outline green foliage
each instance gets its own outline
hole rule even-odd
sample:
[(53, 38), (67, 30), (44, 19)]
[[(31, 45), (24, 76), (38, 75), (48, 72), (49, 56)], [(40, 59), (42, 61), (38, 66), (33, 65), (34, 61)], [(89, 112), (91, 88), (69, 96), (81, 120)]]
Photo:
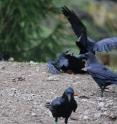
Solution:
[(33, 59), (34, 60), (45, 61), (47, 57), (54, 56), (55, 56), (56, 52), (60, 51), (61, 47), (60, 45), (62, 41), (60, 41), (62, 36), (62, 23), (60, 19), (57, 19), (57, 15), (59, 15), (59, 9), (55, 7), (52, 0), (36, 0), (38, 1), (30, 0), (0, 0), (0, 51), (2, 54), (7, 53), (11, 56), (16, 60), (20, 61)]
[[(65, 5), (70, 6), (70, 8), (75, 10), (75, 11), (79, 16), (84, 17), (83, 20), (87, 28), (89, 36), (90, 36), (95, 39), (99, 39), (103, 37), (106, 37), (111, 36), (116, 34), (117, 28), (116, 19), (117, 21), (116, 14), (116, 5), (112, 6), (110, 11), (109, 6), (113, 4), (108, 4), (108, 2), (98, 2), (98, 3), (93, 0), (57, 0), (0, 0), (0, 54), (8, 54), (12, 57), (17, 61), (28, 61), (32, 60), (37, 61), (45, 61), (49, 59), (50, 58), (54, 58), (58, 52), (62, 52), (63, 50), (67, 48), (68, 49), (72, 48), (73, 49), (77, 49), (74, 42), (76, 39), (76, 37), (73, 32), (71, 26), (68, 22), (66, 18), (62, 15), (61, 11), (61, 7)], [(90, 19), (86, 18), (90, 16)]]

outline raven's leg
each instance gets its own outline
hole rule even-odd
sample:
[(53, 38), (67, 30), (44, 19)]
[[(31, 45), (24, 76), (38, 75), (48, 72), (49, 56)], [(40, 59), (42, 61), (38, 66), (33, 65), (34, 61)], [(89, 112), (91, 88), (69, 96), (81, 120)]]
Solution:
[(104, 89), (105, 91), (105, 86), (101, 86), (101, 97), (103, 97)]
[(65, 118), (65, 124), (69, 123), (68, 122), (68, 118)]
[[(107, 87), (105, 87), (104, 91), (106, 92), (110, 92), (109, 88)], [(101, 86), (99, 89), (100, 92), (102, 92)]]
[(55, 124), (57, 124), (58, 120), (57, 116), (55, 119)]
[[(105, 89), (109, 90), (109, 87), (105, 87)], [(99, 86), (99, 91), (101, 91), (100, 88)]]

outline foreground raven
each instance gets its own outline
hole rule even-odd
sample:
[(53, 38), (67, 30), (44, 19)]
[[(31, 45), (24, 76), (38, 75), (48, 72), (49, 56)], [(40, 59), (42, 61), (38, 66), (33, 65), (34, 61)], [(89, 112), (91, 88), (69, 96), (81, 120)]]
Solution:
[(48, 68), (49, 72), (51, 72), (53, 74), (59, 74), (60, 72), (71, 73), (76, 73), (74, 74), (83, 73), (81, 74), (86, 73), (86, 72), (81, 69), (83, 68), (85, 63), (81, 58), (77, 57), (74, 56), (66, 52), (63, 53), (61, 53), (58, 58), (54, 61), (49, 61), (48, 64)]
[(46, 107), (50, 109), (49, 110), (53, 113), (52, 114), (55, 119), (56, 124), (58, 122), (58, 118), (61, 117), (65, 118), (65, 124), (69, 123), (68, 122), (68, 119), (70, 116), (73, 110), (74, 111), (74, 113), (77, 108), (77, 104), (74, 98), (74, 92), (73, 88), (70, 87), (66, 89), (61, 97), (58, 97), (54, 99), (51, 103), (46, 103)]
[(117, 37), (107, 38), (104, 39), (97, 42), (95, 42), (91, 39), (87, 37), (87, 33), (85, 25), (84, 25), (80, 19), (74, 12), (74, 11), (69, 10), (65, 5), (62, 9), (63, 14), (66, 16), (72, 27), (74, 32), (78, 38), (77, 42), (76, 40), (76, 45), (78, 46), (80, 50), (80, 54), (82, 54), (90, 51), (94, 53), (97, 51), (98, 52), (106, 51), (107, 52), (115, 48), (117, 48)]
[(89, 52), (88, 53), (82, 54), (81, 53), (80, 57), (86, 60), (85, 68), (83, 70), (87, 71), (92, 77), (101, 89), (101, 97), (103, 97), (103, 93), (105, 89), (108, 85), (115, 84), (117, 85), (117, 74), (113, 72), (109, 69), (99, 62), (98, 61), (93, 53)]

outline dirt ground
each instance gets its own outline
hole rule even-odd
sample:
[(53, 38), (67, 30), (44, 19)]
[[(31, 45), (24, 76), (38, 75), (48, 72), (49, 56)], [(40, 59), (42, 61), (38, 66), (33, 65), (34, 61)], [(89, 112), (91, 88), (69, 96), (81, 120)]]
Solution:
[[(53, 99), (57, 96), (58, 96), (62, 95), (63, 91), (69, 86), (73, 87), (78, 96), (74, 96), (77, 101), (78, 105), (76, 112), (72, 114), (69, 120), (69, 124), (117, 124), (117, 86), (114, 85), (109, 87), (109, 88), (108, 92), (105, 92), (103, 98), (100, 97), (100, 93), (99, 89), (96, 84), (89, 75), (81, 75), (65, 74), (53, 75), (49, 73), (48, 72), (47, 68), (47, 64), (39, 64), (31, 62), (32, 63), (26, 63), (6, 62), (0, 62), (0, 124), (53, 124), (54, 120), (50, 112), (46, 107), (45, 109), (45, 103), (52, 100)], [(64, 120), (63, 119), (59, 119), (59, 124), (64, 124)]]

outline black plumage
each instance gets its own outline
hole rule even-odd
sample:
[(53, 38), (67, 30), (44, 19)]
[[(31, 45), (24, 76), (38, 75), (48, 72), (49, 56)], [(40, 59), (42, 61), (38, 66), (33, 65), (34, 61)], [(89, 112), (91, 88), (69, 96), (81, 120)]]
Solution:
[[(101, 40), (97, 42), (93, 41), (92, 39), (87, 36), (87, 31), (85, 26), (80, 19), (74, 12), (74, 11), (69, 10), (65, 5), (62, 9), (63, 14), (66, 16), (72, 27), (75, 34), (77, 35), (78, 39), (76, 42), (76, 44), (79, 48), (80, 49), (80, 53), (78, 54), (83, 54), (89, 52), (89, 51), (95, 54), (96, 50), (98, 52), (106, 51), (106, 52), (110, 51), (115, 48), (117, 48), (117, 37), (106, 38)], [(54, 61), (49, 61), (48, 64), (49, 72), (54, 73), (52, 74), (57, 74), (61, 72), (72, 72), (78, 74), (78, 73), (82, 74), (87, 72), (83, 71), (82, 72), (82, 67), (84, 67), (84, 60), (83, 62), (82, 58), (76, 57), (72, 55), (64, 53), (63, 53)]]
[(85, 68), (83, 70), (87, 71), (92, 77), (98, 85), (100, 87), (101, 91), (101, 95), (103, 98), (103, 93), (106, 87), (112, 84), (116, 84), (117, 86), (117, 73), (115, 73), (109, 69), (99, 62), (98, 61), (93, 53), (89, 52), (88, 53), (82, 54), (81, 53), (80, 57), (86, 60)]
[(62, 53), (57, 57), (58, 58), (53, 61), (49, 61), (48, 64), (48, 68), (49, 72), (51, 72), (53, 74), (59, 74), (60, 72), (71, 73), (76, 73), (74, 74), (83, 73), (81, 74), (86, 73), (86, 72), (81, 69), (83, 68), (85, 63), (84, 62), (81, 58), (74, 56), (72, 54), (65, 52), (63, 53)]
[(58, 118), (61, 117), (65, 118), (65, 124), (69, 123), (68, 122), (68, 119), (70, 116), (73, 110), (75, 112), (77, 108), (77, 103), (74, 98), (74, 92), (73, 88), (70, 87), (66, 89), (61, 97), (58, 97), (54, 99), (51, 103), (46, 103), (46, 107), (50, 109), (48, 110), (50, 110), (52, 114), (55, 119), (56, 124), (58, 122)]
[(62, 9), (63, 14), (66, 16), (71, 25), (74, 32), (78, 38), (77, 42), (76, 40), (76, 45), (78, 46), (80, 50), (80, 54), (86, 53), (86, 52), (90, 51), (94, 53), (97, 51), (98, 52), (106, 51), (107, 52), (115, 48), (117, 48), (117, 37), (106, 38), (101, 40), (97, 42), (93, 41), (92, 39), (87, 36), (87, 31), (85, 26), (81, 20), (75, 13), (76, 12), (72, 11), (65, 6)]

